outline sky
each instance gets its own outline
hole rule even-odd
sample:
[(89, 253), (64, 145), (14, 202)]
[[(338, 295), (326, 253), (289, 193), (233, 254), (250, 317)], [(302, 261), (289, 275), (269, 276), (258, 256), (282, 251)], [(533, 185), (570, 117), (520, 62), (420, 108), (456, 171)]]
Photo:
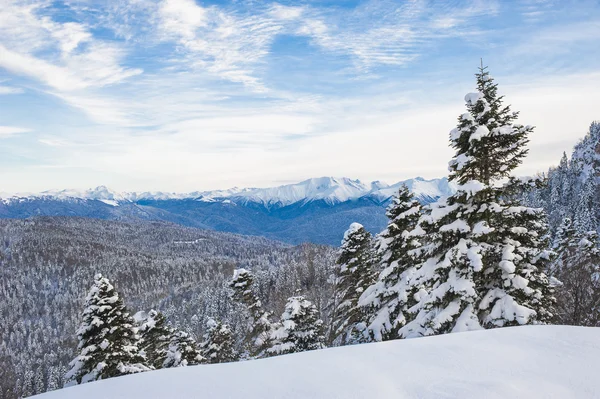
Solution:
[(591, 122), (600, 118), (600, 2), (556, 0), (393, 1), (323, 0), (305, 1), (95, 0), (50, 1), (0, 0), (0, 192), (36, 192), (48, 189), (85, 188), (106, 185), (118, 191), (190, 191), (239, 187), (264, 187), (295, 182), (311, 177), (334, 176), (393, 182), (418, 176), (428, 178), (445, 177), (452, 151), (448, 146), (448, 133), (465, 110), (464, 95), (475, 90), (474, 75), (483, 58), (506, 101), (521, 113), (519, 123), (536, 126), (530, 142), (530, 155), (517, 173), (527, 175), (548, 169), (585, 134)]

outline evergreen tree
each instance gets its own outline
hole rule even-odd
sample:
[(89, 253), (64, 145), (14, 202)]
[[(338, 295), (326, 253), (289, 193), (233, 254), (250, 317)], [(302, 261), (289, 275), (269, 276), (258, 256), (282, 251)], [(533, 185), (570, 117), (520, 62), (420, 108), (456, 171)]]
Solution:
[(398, 338), (398, 329), (405, 325), (407, 318), (407, 309), (415, 305), (414, 297), (416, 286), (410, 283), (418, 265), (418, 253), (419, 243), (414, 235), (421, 213), (421, 206), (406, 186), (402, 186), (387, 210), (387, 216), (389, 220), (387, 227), (379, 236), (377, 249), (381, 262), (381, 272), (376, 282), (369, 287), (361, 296), (359, 304), (371, 314), (367, 330), (373, 340), (379, 341)]
[(140, 342), (139, 346), (146, 358), (147, 364), (157, 369), (162, 368), (167, 356), (167, 352), (169, 345), (171, 336), (173, 332), (166, 324), (165, 318), (163, 314), (157, 311), (152, 309), (139, 320), (138, 332), (140, 336)]
[(572, 200), (571, 194), (575, 184), (572, 178), (572, 174), (566, 153), (564, 153), (558, 166), (550, 171), (548, 181), (549, 195), (547, 211), (551, 225), (558, 226), (570, 213), (569, 207)]
[(235, 270), (230, 286), (233, 290), (232, 298), (240, 303), (244, 304), (248, 310), (252, 323), (251, 330), (245, 340), (249, 356), (254, 358), (258, 358), (267, 355), (267, 349), (271, 344), (270, 339), (273, 329), (271, 321), (272, 314), (264, 310), (261, 302), (253, 290), (254, 277), (250, 271), (241, 268)]
[(144, 358), (140, 355), (138, 347), (138, 337), (133, 326), (133, 319), (129, 314), (122, 300), (108, 279), (99, 274), (94, 277), (94, 283), (87, 295), (82, 323), (77, 332), (79, 342), (78, 346), (79, 354), (70, 364), (71, 368), (66, 377), (70, 385), (79, 384), (102, 379), (150, 370), (144, 363)]
[(549, 254), (544, 249), (545, 224), (543, 211), (519, 205), (516, 194), (520, 185), (530, 183), (511, 178), (508, 184), (500, 185), (522, 161), (527, 153), (526, 144), (533, 127), (514, 123), (519, 115), (503, 104), (503, 97), (497, 94), (497, 86), (485, 68), (481, 67), (477, 76), (477, 92), (466, 94), (465, 99), (468, 112), (459, 117), (458, 126), (450, 134), (450, 142), (456, 152), (449, 164), (451, 180), (458, 186), (455, 194), (430, 206), (427, 214), (421, 218), (420, 225), (427, 239), (423, 249), (429, 256), (420, 268), (414, 284), (424, 287), (417, 294), (420, 303), (411, 310), (416, 313), (413, 320), (400, 330), (400, 335), (405, 337), (437, 334), (502, 326), (527, 324), (547, 321), (551, 314), (552, 295), (548, 280), (543, 271)]
[(167, 350), (165, 359), (163, 363), (162, 368), (180, 367), (194, 365), (201, 363), (203, 360), (198, 350), (196, 341), (186, 332), (176, 330), (172, 332)]
[(318, 311), (314, 305), (302, 296), (296, 296), (288, 299), (285, 309), (281, 317), (280, 326), (272, 333), (272, 340), (273, 344), (268, 350), (269, 353), (274, 355), (294, 353), (324, 348), (323, 323), (318, 315)]
[(594, 230), (599, 226), (596, 217), (596, 202), (595, 198), (597, 194), (597, 177), (593, 175), (589, 175), (585, 180), (578, 194), (574, 214), (574, 222), (577, 229), (581, 232), (585, 232)]
[(229, 327), (221, 322), (210, 318), (207, 323), (207, 332), (204, 336), (204, 340), (200, 345), (200, 353), (204, 363), (218, 363), (233, 362), (239, 359), (234, 348), (234, 339), (231, 331)]
[(363, 226), (357, 223), (352, 223), (350, 227), (345, 233), (342, 243), (339, 257), (334, 268), (334, 295), (336, 306), (333, 317), (330, 342), (338, 342), (342, 345), (354, 344), (366, 341), (368, 336), (363, 335), (366, 325), (367, 316), (364, 309), (358, 306), (358, 300), (362, 293), (373, 283), (375, 278), (374, 271), (375, 256), (373, 248), (372, 236)]
[(597, 232), (593, 231), (582, 233), (576, 228), (570, 219), (566, 218), (557, 233), (553, 248), (557, 255), (551, 269), (553, 276), (558, 279), (561, 283), (557, 289), (557, 303), (556, 322), (562, 324), (588, 326), (600, 326), (600, 252)]

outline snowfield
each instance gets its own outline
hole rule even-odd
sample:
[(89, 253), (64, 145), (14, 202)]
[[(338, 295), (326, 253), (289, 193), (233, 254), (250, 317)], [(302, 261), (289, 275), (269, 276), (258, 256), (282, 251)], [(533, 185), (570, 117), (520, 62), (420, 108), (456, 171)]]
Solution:
[(249, 399), (272, 398), (418, 398), (422, 399), (461, 398), (600, 398), (600, 328), (557, 326), (526, 326), (492, 330), (452, 334), (440, 336), (328, 349), (245, 362), (166, 369), (90, 383), (36, 396), (41, 399), (160, 398), (242, 398)]

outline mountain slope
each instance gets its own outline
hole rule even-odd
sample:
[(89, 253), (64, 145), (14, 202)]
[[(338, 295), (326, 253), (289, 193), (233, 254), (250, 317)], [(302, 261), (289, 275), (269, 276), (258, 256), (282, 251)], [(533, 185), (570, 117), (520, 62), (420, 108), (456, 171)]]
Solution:
[(347, 178), (322, 177), (311, 179), (298, 183), (269, 188), (220, 190), (182, 194), (168, 193), (118, 193), (103, 186), (84, 191), (69, 190), (47, 191), (37, 195), (3, 196), (0, 202), (0, 218), (26, 218), (32, 216), (78, 216), (112, 220), (161, 220), (188, 226), (249, 235), (257, 235), (294, 244), (309, 242), (337, 245), (349, 224), (357, 221), (374, 233), (381, 231), (386, 224), (385, 207), (402, 183), (406, 184), (422, 202), (430, 202), (454, 192), (455, 188), (446, 178), (429, 180), (417, 178), (390, 185), (380, 182), (365, 183)]
[(596, 398), (600, 389), (596, 371), (600, 365), (600, 329), (562, 326), (527, 326), (456, 334), (433, 337), (336, 348), (290, 355), (255, 361), (214, 365), (205, 365), (155, 371), (86, 384), (41, 395), (39, 399), (104, 398), (154, 399), (175, 397), (182, 398), (351, 398), (580, 398)]

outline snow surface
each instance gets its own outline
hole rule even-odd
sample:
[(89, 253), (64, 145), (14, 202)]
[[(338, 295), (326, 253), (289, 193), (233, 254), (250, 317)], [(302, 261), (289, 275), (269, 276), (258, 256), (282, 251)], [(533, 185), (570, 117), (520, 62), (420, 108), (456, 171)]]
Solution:
[(141, 193), (129, 192), (119, 193), (104, 186), (83, 191), (71, 190), (51, 190), (36, 194), (0, 194), (3, 203), (8, 203), (26, 198), (33, 198), (48, 197), (61, 200), (75, 199), (98, 200), (112, 206), (118, 206), (120, 202), (132, 202), (145, 200), (193, 199), (205, 202), (238, 203), (245, 204), (251, 202), (261, 204), (268, 208), (288, 206), (297, 203), (305, 203), (321, 200), (330, 205), (336, 204), (368, 196), (383, 202), (397, 194), (401, 185), (405, 183), (417, 198), (434, 199), (450, 195), (456, 191), (456, 186), (445, 178), (439, 179), (426, 180), (420, 177), (399, 182), (391, 185), (378, 181), (367, 183), (347, 178), (322, 177), (309, 179), (298, 183), (266, 188), (234, 188), (226, 190), (202, 191), (187, 193), (146, 192)]
[(286, 398), (290, 399), (303, 398), (419, 398), (423, 399), (464, 398), (596, 398), (600, 396), (600, 380), (596, 377), (600, 366), (600, 328), (557, 326), (525, 326), (490, 330), (450, 334), (442, 336), (342, 347), (237, 363), (195, 366), (160, 370), (86, 384), (36, 396), (41, 399), (168, 398)]

